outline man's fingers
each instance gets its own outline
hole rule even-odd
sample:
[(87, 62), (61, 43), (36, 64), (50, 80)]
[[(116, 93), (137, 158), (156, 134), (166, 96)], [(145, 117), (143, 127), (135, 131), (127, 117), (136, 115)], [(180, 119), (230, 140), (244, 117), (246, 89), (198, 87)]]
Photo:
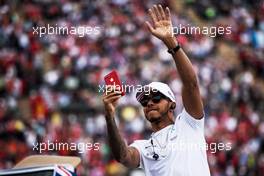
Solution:
[(117, 97), (122, 95), (120, 94), (112, 94), (110, 95), (111, 94), (107, 95), (102, 99), (106, 101), (113, 97)]
[(146, 21), (146, 24), (148, 28), (151, 33), (154, 33), (154, 29), (148, 21)]
[(171, 21), (171, 16), (170, 11), (168, 7), (167, 6), (165, 11), (166, 13), (166, 19), (170, 21)]
[(162, 20), (166, 20), (166, 16), (164, 11), (161, 5), (159, 3), (158, 8), (161, 15)]
[(120, 87), (111, 86), (107, 86), (105, 91), (103, 97), (104, 98), (118, 94), (119, 95), (123, 94), (122, 93)]
[(157, 21), (157, 19), (155, 15), (154, 16), (154, 11), (151, 9), (149, 9), (149, 13), (153, 22), (154, 26)]
[(112, 92), (105, 92), (103, 96), (103, 98), (111, 97), (112, 96), (116, 95), (120, 95), (123, 93), (120, 91), (116, 91)]
[(115, 95), (116, 94), (120, 94), (121, 96), (122, 92), (121, 91), (107, 92), (105, 91), (103, 95), (103, 98)]
[(121, 90), (120, 86), (106, 86), (106, 88), (104, 92), (104, 95), (107, 95), (113, 92), (121, 92)]
[(112, 103), (117, 100), (122, 96), (120, 95), (115, 95), (104, 99), (104, 102), (107, 103)]
[(117, 86), (110, 85), (106, 86), (106, 88), (107, 91), (112, 91), (121, 90), (120, 86)]
[(154, 13), (155, 11), (155, 15), (158, 21), (161, 20), (162, 20), (162, 18), (157, 6), (158, 5), (154, 5), (153, 8)]

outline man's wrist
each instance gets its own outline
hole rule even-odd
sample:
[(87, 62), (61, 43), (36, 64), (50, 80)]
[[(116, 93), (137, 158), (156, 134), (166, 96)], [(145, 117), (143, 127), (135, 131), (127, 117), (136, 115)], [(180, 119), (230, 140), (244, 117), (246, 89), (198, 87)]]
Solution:
[(169, 53), (173, 56), (174, 55), (178, 52), (181, 47), (179, 44), (174, 48), (166, 50), (169, 52), (167, 53)]
[(163, 41), (165, 45), (166, 45), (168, 49), (172, 49), (176, 47), (178, 44), (178, 43), (175, 37), (173, 36), (169, 38), (165, 38)]
[(114, 113), (106, 113), (105, 116), (106, 120), (109, 121), (113, 120), (115, 115)]

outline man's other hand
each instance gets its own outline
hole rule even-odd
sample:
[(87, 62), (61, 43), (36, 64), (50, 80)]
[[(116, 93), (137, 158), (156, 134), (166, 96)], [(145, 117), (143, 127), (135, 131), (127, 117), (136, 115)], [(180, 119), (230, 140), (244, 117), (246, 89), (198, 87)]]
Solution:
[(116, 106), (118, 101), (121, 96), (121, 92), (120, 89), (118, 89), (113, 86), (107, 86), (106, 90), (102, 98), (105, 108), (105, 112), (108, 117), (113, 118), (115, 114), (115, 112)]
[(158, 38), (163, 41), (168, 48), (173, 48), (177, 45), (177, 41), (175, 37), (174, 36), (172, 23), (170, 11), (168, 7), (166, 7), (165, 12), (161, 5), (155, 5), (150, 9), (148, 11), (153, 23), (153, 25), (150, 24), (150, 22), (146, 21), (146, 24), (149, 30), (152, 34)]

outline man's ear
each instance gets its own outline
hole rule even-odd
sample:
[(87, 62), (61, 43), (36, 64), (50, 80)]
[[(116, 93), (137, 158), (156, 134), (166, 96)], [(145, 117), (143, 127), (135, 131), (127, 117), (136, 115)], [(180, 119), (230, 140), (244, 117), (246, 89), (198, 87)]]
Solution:
[(174, 102), (170, 102), (169, 111), (171, 113), (168, 113), (170, 121), (173, 123), (174, 123), (174, 110), (176, 107), (176, 103)]
[(172, 102), (170, 106), (170, 109), (173, 110), (176, 108), (176, 103), (174, 102)]

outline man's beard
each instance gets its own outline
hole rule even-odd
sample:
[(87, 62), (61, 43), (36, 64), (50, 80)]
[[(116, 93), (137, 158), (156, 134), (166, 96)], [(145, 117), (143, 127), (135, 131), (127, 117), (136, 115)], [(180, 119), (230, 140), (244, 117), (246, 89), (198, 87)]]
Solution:
[(168, 108), (165, 112), (161, 113), (161, 115), (157, 117), (152, 118), (148, 118), (148, 121), (151, 123), (160, 123), (158, 122), (163, 121), (161, 120), (168, 117), (168, 113), (170, 109)]
[(159, 123), (160, 122), (162, 117), (160, 116), (158, 117), (148, 119), (149, 122), (152, 123)]

